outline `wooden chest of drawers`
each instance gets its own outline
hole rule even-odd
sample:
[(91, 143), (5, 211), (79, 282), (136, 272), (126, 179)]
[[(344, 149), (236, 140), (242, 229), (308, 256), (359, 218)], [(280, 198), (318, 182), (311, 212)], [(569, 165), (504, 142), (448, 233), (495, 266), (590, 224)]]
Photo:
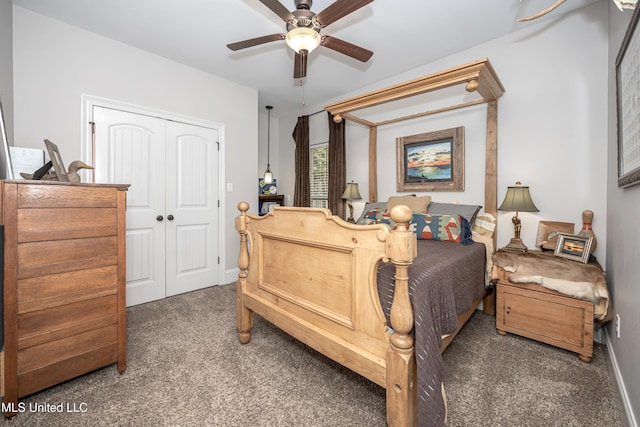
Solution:
[[(0, 185), (1, 223), (4, 228), (4, 342), (2, 384), (5, 405), (16, 405), (18, 398), (112, 363), (117, 363), (119, 373), (126, 368), (125, 258), (125, 229), (126, 185), (90, 184), (75, 184), (40, 181), (1, 181)], [(15, 414), (10, 411), (4, 414), (8, 416)]]
[(499, 334), (504, 335), (508, 332), (516, 334), (578, 353), (579, 359), (587, 363), (591, 362), (593, 351), (593, 328), (594, 308), (591, 302), (576, 299), (533, 283), (511, 283), (508, 279), (509, 273), (499, 267), (496, 300), (496, 327)]

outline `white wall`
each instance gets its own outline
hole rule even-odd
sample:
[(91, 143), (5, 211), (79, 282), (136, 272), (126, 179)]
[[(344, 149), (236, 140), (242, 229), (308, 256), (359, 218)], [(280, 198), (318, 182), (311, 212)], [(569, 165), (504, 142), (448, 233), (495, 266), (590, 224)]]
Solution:
[(226, 240), (226, 248), (223, 265), (228, 273), (224, 283), (235, 280), (240, 240), (234, 228), (234, 218), (237, 214), (236, 204), (247, 199), (253, 206), (257, 205), (257, 174), (248, 172), (257, 169), (257, 144), (258, 138), (257, 91), (247, 88), (49, 18), (16, 6), (13, 10), (15, 127), (15, 146), (44, 148), (43, 139), (48, 138), (57, 144), (66, 163), (81, 158), (81, 94), (87, 94), (199, 119), (223, 124), (225, 129), (224, 142), (226, 182), (233, 183), (234, 192), (222, 194), (225, 220), (223, 234)]
[(0, 59), (0, 98), (2, 102), (3, 114), (6, 132), (11, 146), (13, 139), (13, 63), (12, 40), (12, 4), (11, 0), (0, 0)]
[(608, 121), (609, 125), (607, 159), (607, 228), (608, 232), (607, 251), (607, 279), (613, 302), (614, 313), (620, 316), (620, 338), (616, 338), (614, 321), (608, 325), (608, 341), (610, 352), (615, 363), (615, 370), (619, 377), (623, 398), (632, 426), (637, 426), (640, 419), (640, 335), (640, 312), (638, 308), (640, 304), (640, 262), (640, 228), (635, 224), (640, 216), (640, 185), (620, 190), (617, 185), (617, 122), (615, 72), (615, 60), (632, 14), (629, 10), (622, 14), (612, 5), (610, 9), (610, 44), (608, 60), (609, 66), (608, 85), (609, 89), (608, 108)]
[[(522, 237), (527, 246), (534, 247), (539, 220), (575, 222), (577, 232), (582, 226), (581, 212), (586, 209), (594, 210), (593, 229), (602, 242), (606, 240), (606, 182), (604, 175), (606, 152), (606, 110), (607, 89), (605, 84), (607, 74), (607, 3), (599, 2), (557, 20), (543, 22), (389, 79), (308, 108), (308, 114), (321, 109), (323, 105), (482, 58), (489, 58), (506, 89), (498, 107), (498, 205), (502, 202), (508, 186), (518, 181), (530, 186), (532, 197), (540, 213), (520, 213), (523, 224)], [(433, 193), (434, 200), (482, 204), (484, 199), (484, 174), (485, 106), (468, 109), (384, 127), (378, 129), (378, 199), (383, 200), (395, 194), (396, 165), (395, 144), (396, 137), (465, 125), (466, 192), (462, 193)], [(347, 179), (359, 182), (361, 194), (366, 198), (368, 177), (367, 163), (368, 129), (355, 123), (347, 123)], [(280, 122), (282, 146), (280, 153), (281, 162), (290, 162), (294, 145), (289, 136), (295, 122), (295, 117), (283, 117)], [(498, 213), (498, 246), (504, 246), (513, 235), (512, 213)], [(282, 191), (293, 193), (293, 171), (287, 181), (280, 184)], [(600, 244), (595, 253), (602, 264), (606, 258), (606, 245)], [(363, 206), (355, 203), (356, 213)]]

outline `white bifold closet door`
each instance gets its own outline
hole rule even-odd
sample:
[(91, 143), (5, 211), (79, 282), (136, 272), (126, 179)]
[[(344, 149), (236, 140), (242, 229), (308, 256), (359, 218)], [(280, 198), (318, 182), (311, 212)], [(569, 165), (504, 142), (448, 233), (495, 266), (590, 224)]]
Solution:
[(219, 276), (218, 231), (219, 200), (218, 189), (218, 130), (107, 108), (94, 106), (93, 121), (95, 125), (95, 183), (131, 183), (127, 196), (127, 307), (217, 284)]

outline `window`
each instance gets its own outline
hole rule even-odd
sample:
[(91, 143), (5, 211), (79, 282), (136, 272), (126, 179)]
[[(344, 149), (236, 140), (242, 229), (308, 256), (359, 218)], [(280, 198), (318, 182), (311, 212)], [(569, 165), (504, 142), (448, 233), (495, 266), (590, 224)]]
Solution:
[(310, 147), (310, 191), (311, 207), (317, 207), (328, 208), (328, 143), (322, 143)]

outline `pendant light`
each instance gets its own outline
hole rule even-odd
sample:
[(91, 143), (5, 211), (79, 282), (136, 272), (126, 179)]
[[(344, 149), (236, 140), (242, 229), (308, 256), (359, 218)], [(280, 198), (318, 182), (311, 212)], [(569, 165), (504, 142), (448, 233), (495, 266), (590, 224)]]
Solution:
[(273, 108), (273, 106), (265, 106), (268, 111), (268, 131), (267, 135), (268, 147), (268, 153), (267, 151), (268, 159), (267, 168), (264, 174), (264, 182), (265, 184), (269, 184), (273, 183), (273, 174), (270, 169), (270, 115), (271, 111)]

